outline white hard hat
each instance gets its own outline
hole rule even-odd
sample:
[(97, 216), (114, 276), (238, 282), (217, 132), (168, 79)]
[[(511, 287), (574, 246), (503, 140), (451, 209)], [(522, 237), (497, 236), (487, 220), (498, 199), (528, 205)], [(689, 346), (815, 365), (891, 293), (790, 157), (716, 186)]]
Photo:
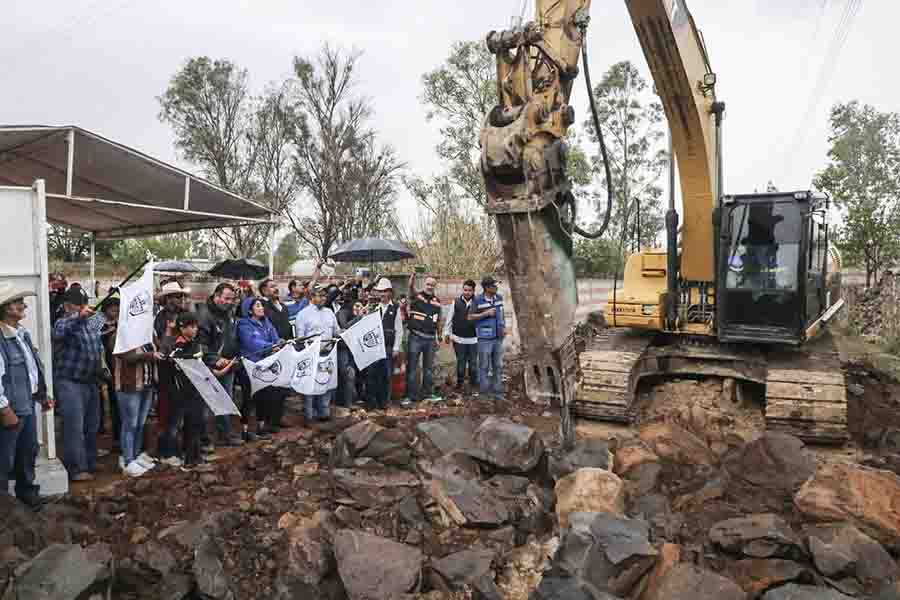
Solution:
[(373, 289), (375, 291), (379, 291), (392, 290), (392, 283), (385, 277), (381, 277)]

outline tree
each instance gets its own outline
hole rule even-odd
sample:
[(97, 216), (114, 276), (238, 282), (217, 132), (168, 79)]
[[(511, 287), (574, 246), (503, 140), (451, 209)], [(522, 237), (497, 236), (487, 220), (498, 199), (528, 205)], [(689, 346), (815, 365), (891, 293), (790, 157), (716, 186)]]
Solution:
[[(192, 58), (173, 76), (166, 91), (158, 98), (161, 107), (159, 119), (173, 128), (176, 146), (185, 159), (199, 166), (207, 178), (225, 189), (254, 199), (272, 209), (278, 218), (293, 201), (291, 145), (296, 135), (299, 117), (283, 87), (274, 87), (260, 98), (254, 99), (249, 92), (247, 71), (226, 60), (213, 60), (206, 56)], [(246, 226), (212, 231), (231, 256), (252, 256), (264, 252), (269, 240), (270, 226)]]
[(843, 223), (838, 232), (838, 243), (849, 264), (864, 264), (867, 287), (877, 280), (880, 272), (900, 259), (900, 114), (880, 112), (870, 105), (860, 105), (858, 100), (844, 104), (837, 104), (832, 108), (830, 120), (831, 129), (829, 157), (830, 163), (815, 179), (815, 187), (830, 194), (843, 216)]
[[(188, 232), (151, 237), (125, 240), (112, 253), (112, 259), (117, 265), (126, 267), (130, 270), (139, 267), (146, 259), (148, 252), (161, 260), (176, 260), (185, 259), (203, 252), (203, 243), (195, 232)], [(197, 247), (198, 242), (201, 247)]]
[(484, 41), (461, 41), (453, 44), (450, 54), (445, 64), (422, 76), (423, 94), (421, 99), (427, 108), (427, 121), (439, 121), (441, 140), (436, 149), (438, 156), (447, 164), (448, 172), (445, 177), (464, 192), (464, 196), (483, 206), (486, 201), (486, 193), (480, 167), (479, 137), (484, 117), (497, 104), (496, 75), (496, 59), (488, 50)]
[(306, 211), (286, 213), (290, 224), (300, 239), (312, 249), (318, 257), (325, 257), (337, 242), (362, 235), (377, 236), (394, 225), (393, 202), (400, 173), (405, 167), (391, 147), (378, 143), (376, 132), (368, 124), (373, 111), (370, 101), (353, 93), (357, 82), (356, 72), (361, 53), (357, 51), (345, 52), (326, 44), (314, 58), (297, 57), (294, 62), (296, 107), (306, 118), (296, 139), (297, 153), (295, 165), (299, 189), (313, 201)]
[(301, 258), (298, 236), (293, 231), (284, 236), (279, 243), (276, 250), (274, 260), (275, 271), (281, 273), (288, 272), (290, 268), (295, 262)]
[[(607, 237), (616, 240), (633, 231), (635, 220), (633, 206), (636, 199), (640, 205), (640, 238), (645, 245), (652, 244), (663, 227), (662, 189), (659, 182), (668, 165), (668, 156), (665, 148), (664, 115), (661, 104), (653, 98), (646, 82), (631, 61), (622, 61), (611, 66), (594, 90), (598, 116), (608, 151), (612, 181), (607, 183), (603, 172), (602, 158), (599, 153), (593, 157), (594, 175), (599, 176), (604, 189), (611, 183), (614, 195), (614, 206)], [(583, 124), (593, 142), (599, 141), (591, 118)], [(607, 195), (605, 191), (596, 195), (598, 210), (606, 211)]]
[[(49, 225), (47, 238), (48, 246), (48, 256), (50, 260), (65, 262), (78, 262), (89, 258), (91, 234), (81, 232), (59, 225)], [(102, 260), (110, 258), (114, 250), (121, 245), (122, 241), (96, 240), (95, 245), (95, 257)]]

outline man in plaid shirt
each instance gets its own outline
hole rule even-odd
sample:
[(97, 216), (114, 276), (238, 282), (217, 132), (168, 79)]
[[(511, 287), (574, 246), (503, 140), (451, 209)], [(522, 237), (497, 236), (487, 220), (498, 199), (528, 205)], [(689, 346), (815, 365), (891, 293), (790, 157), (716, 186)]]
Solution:
[(87, 306), (87, 296), (79, 289), (69, 289), (63, 298), (64, 316), (57, 320), (52, 330), (55, 395), (58, 399), (58, 409), (63, 419), (64, 452), (63, 461), (73, 481), (88, 481), (93, 479), (97, 457), (97, 434), (99, 426), (100, 410), (98, 388), (98, 376), (101, 370), (101, 357), (102, 347), (99, 328), (95, 326), (94, 311)]

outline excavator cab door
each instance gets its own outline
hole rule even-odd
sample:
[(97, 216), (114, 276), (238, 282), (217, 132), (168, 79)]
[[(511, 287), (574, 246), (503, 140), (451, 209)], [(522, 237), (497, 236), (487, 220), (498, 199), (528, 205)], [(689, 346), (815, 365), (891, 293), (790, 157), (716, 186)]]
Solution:
[(809, 299), (807, 295), (808, 248), (807, 235), (810, 217), (809, 194), (804, 192), (795, 194), (776, 193), (730, 196), (724, 199), (720, 227), (719, 277), (717, 302), (719, 339), (724, 342), (798, 344), (803, 341), (805, 316)]

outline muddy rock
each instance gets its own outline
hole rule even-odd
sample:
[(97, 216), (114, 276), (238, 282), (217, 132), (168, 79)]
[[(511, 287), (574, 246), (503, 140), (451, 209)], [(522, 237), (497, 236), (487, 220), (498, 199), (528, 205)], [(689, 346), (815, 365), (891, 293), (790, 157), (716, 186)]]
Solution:
[(462, 451), (453, 451), (436, 459), (433, 463), (425, 466), (425, 472), (433, 478), (447, 479), (458, 478), (472, 480), (478, 480), (481, 476), (481, 469), (477, 461)]
[(587, 438), (577, 440), (573, 449), (565, 454), (555, 453), (549, 456), (548, 466), (549, 474), (554, 482), (582, 468), (593, 468), (610, 470), (614, 461), (607, 441), (595, 438)]
[(718, 522), (710, 529), (709, 537), (712, 542), (727, 552), (738, 554), (753, 558), (777, 558), (798, 559), (806, 554), (798, 537), (786, 522), (779, 516), (772, 514), (757, 514)]
[(510, 520), (511, 515), (506, 504), (499, 499), (484, 486), (476, 481), (457, 479), (433, 479), (430, 484), (429, 491), (432, 497), (446, 515), (450, 521), (462, 526), (498, 527)]
[(402, 498), (415, 493), (421, 483), (414, 474), (394, 469), (375, 466), (373, 467), (346, 469), (334, 469), (331, 474), (337, 487), (344, 493), (360, 504), (367, 507), (374, 507), (392, 503)]
[(165, 546), (154, 541), (149, 541), (136, 547), (133, 554), (134, 560), (146, 568), (164, 577), (169, 575), (177, 566), (176, 560), (172, 554)]
[(846, 575), (852, 575), (865, 585), (873, 585), (880, 582), (896, 579), (898, 574), (897, 564), (879, 543), (849, 524), (830, 524), (810, 527), (806, 530), (809, 548), (817, 569), (826, 577), (838, 577)]
[(440, 559), (432, 561), (431, 568), (439, 577), (441, 582), (446, 589), (453, 590), (460, 590), (466, 585), (472, 585), (484, 576), (489, 573), (493, 561), (496, 555), (495, 551), (482, 548), (473, 548), (452, 554)]
[(763, 600), (852, 600), (852, 597), (841, 593), (836, 590), (828, 588), (794, 584), (792, 583), (766, 592), (762, 597)]
[(900, 478), (892, 472), (867, 468), (856, 465), (835, 463), (821, 466), (812, 478), (803, 485), (796, 495), (794, 501), (797, 508), (804, 516), (813, 521), (847, 521), (888, 548), (900, 551)]
[(554, 561), (554, 569), (568, 577), (579, 578), (591, 584), (598, 590), (621, 596), (627, 595), (656, 562), (657, 552), (649, 543), (649, 525), (643, 521), (604, 514), (579, 512), (570, 515), (569, 525)]
[(372, 440), (383, 428), (372, 421), (364, 420), (344, 430), (337, 438), (333, 446), (329, 462), (332, 468), (344, 468), (352, 466), (354, 460), (369, 444)]
[(427, 518), (418, 501), (415, 496), (406, 496), (397, 506), (397, 512), (401, 519), (408, 527), (416, 529), (423, 529), (427, 524)]
[(533, 590), (537, 588), (542, 579), (543, 573), (549, 568), (551, 559), (557, 551), (559, 544), (559, 539), (555, 537), (541, 542), (533, 540), (509, 552), (500, 562), (503, 566), (498, 578), (498, 585), (505, 600), (528, 600)]
[(181, 521), (170, 526), (162, 530), (157, 536), (158, 539), (163, 540), (171, 536), (179, 545), (186, 549), (193, 549), (202, 536), (204, 525), (202, 521)]
[(796, 437), (781, 433), (767, 432), (762, 437), (749, 443), (741, 449), (733, 461), (729, 461), (726, 467), (732, 478), (766, 490), (773, 490), (781, 494), (794, 494), (815, 473), (815, 463), (813, 457), (806, 451), (804, 443)]
[(681, 548), (677, 544), (665, 543), (659, 548), (659, 556), (655, 565), (641, 583), (640, 593), (637, 596), (637, 600), (666, 600), (658, 594), (662, 582), (668, 574), (681, 561)]
[(4, 494), (0, 496), (0, 515), (3, 515), (3, 525), (0, 529), (0, 547), (17, 547), (29, 556), (35, 554), (48, 545), (50, 534), (47, 523), (43, 515), (36, 514), (12, 496)]
[(659, 457), (682, 465), (706, 467), (712, 466), (716, 460), (715, 456), (705, 442), (689, 431), (671, 422), (659, 422), (648, 424), (640, 428), (639, 438)]
[(331, 572), (334, 566), (334, 558), (331, 545), (331, 539), (334, 528), (333, 515), (325, 511), (317, 511), (313, 516), (300, 520), (287, 529), (288, 550), (285, 576), (293, 578), (310, 585), (317, 585)]
[(674, 567), (662, 581), (659, 587), (658, 598), (668, 600), (746, 600), (746, 593), (736, 583), (722, 576), (689, 563), (680, 563)]
[(357, 455), (362, 458), (370, 458), (384, 465), (399, 467), (408, 467), (413, 459), (413, 452), (406, 432), (396, 429), (385, 429), (377, 432), (367, 445)]
[(575, 512), (606, 513), (623, 517), (625, 508), (624, 486), (620, 478), (613, 473), (604, 469), (590, 468), (582, 468), (558, 481), (555, 488), (556, 496), (556, 511), (559, 523), (560, 529), (564, 530), (568, 527), (570, 515)]
[(193, 574), (196, 581), (198, 591), (205, 597), (215, 600), (234, 600), (236, 596), (233, 590), (231, 578), (225, 569), (223, 551), (218, 542), (210, 535), (204, 535), (197, 544), (194, 551)]
[(639, 496), (649, 493), (655, 489), (662, 469), (659, 458), (645, 443), (638, 439), (624, 441), (622, 446), (617, 449), (614, 460), (613, 471), (629, 484), (630, 493), (635, 496)]
[(542, 579), (538, 587), (532, 595), (530, 600), (620, 600), (620, 597), (596, 590), (588, 583), (577, 577), (568, 577), (551, 575)]
[(73, 600), (109, 575), (107, 563), (93, 559), (88, 551), (77, 545), (54, 544), (47, 547), (36, 556), (16, 569), (15, 599), (20, 600)]
[(427, 440), (439, 455), (447, 454), (455, 450), (464, 449), (470, 446), (473, 437), (478, 426), (478, 422), (468, 417), (445, 417), (420, 423), (416, 427), (416, 431)]
[(768, 589), (809, 576), (808, 569), (796, 562), (779, 559), (743, 559), (729, 565), (726, 574), (737, 583), (753, 598), (757, 598)]
[(524, 477), (512, 475), (496, 475), (484, 482), (484, 485), (490, 489), (499, 497), (519, 497), (526, 493), (530, 484), (530, 480)]
[(334, 551), (340, 576), (350, 600), (390, 600), (398, 595), (417, 591), (420, 585), (423, 556), (419, 549), (363, 532), (344, 530), (335, 534)]
[(543, 456), (545, 449), (543, 441), (535, 430), (527, 426), (516, 423), (507, 418), (491, 416), (486, 418), (476, 430), (472, 438), (471, 446), (465, 450), (469, 455), (502, 471), (526, 473), (534, 469)]

